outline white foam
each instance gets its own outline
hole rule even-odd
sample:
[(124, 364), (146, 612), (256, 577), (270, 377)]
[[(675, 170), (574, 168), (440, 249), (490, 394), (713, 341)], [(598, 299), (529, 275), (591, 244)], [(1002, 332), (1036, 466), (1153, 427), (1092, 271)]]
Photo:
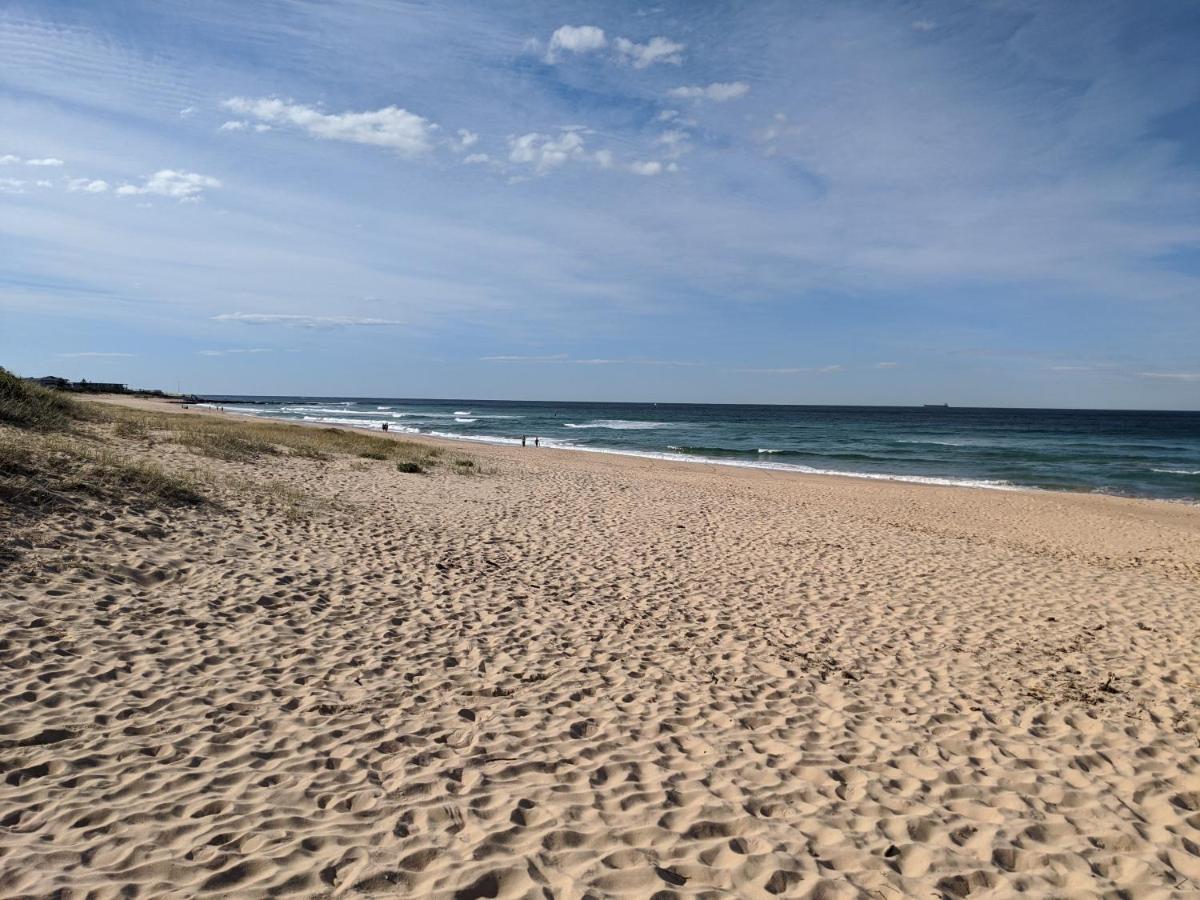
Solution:
[(1156, 473), (1182, 475), (1187, 476), (1196, 476), (1200, 475), (1200, 470), (1171, 469), (1169, 468), (1152, 468), (1151, 471)]
[(470, 416), (472, 411), (468, 410), (464, 411), (460, 410), (461, 411), (455, 411), (454, 414), (456, 416)]
[(474, 423), (478, 420), (474, 418), (460, 417), (455, 417), (455, 422), (460, 423)]
[[(358, 428), (376, 430), (382, 430), (383, 422), (379, 420), (349, 419), (336, 416), (303, 416), (301, 420), (311, 422), (333, 425), (341, 425)], [(419, 429), (401, 426), (393, 426), (389, 424), (389, 431), (412, 434), (420, 434)]]
[(564, 423), (562, 427), (574, 429), (600, 429), (623, 430), (644, 430), (667, 427), (670, 423), (657, 422), (622, 420), (597, 420), (592, 422), (582, 424), (570, 423)]
[(778, 449), (760, 448), (756, 451), (760, 454), (776, 454), (781, 453), (786, 451)]
[(505, 445), (520, 445), (522, 441), (518, 438), (514, 438), (486, 435), (473, 435), (435, 431), (430, 431), (426, 433), (430, 436), (455, 440), (470, 441), (479, 443)]
[[(883, 481), (1010, 491), (1036, 490), (1032, 488), (1022, 488), (1005, 481), (993, 480), (828, 470), (796, 464), (711, 458), (683, 453), (611, 449), (577, 445), (572, 442), (542, 439), (543, 448), (635, 457), (696, 464), (703, 464), (819, 475), (858, 478)], [(423, 434), (446, 439), (499, 445), (520, 446), (521, 439), (491, 435), (471, 435), (439, 431), (422, 432), (415, 428), (397, 428), (393, 431), (414, 434)], [(329, 416), (323, 417), (306, 417), (305, 420), (334, 425), (377, 428), (380, 423)], [(635, 427), (658, 427), (666, 423), (639, 423)], [(613, 422), (624, 420), (603, 420)]]

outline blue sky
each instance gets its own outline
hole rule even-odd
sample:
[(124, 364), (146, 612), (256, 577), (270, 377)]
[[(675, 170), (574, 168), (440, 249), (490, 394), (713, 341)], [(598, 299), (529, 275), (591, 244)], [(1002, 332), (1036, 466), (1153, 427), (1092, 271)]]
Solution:
[(702, 3), (100, 2), (9, 2), (0, 8), (0, 364), (15, 370), (206, 392), (794, 403), (889, 403), (1200, 408), (1200, 17), (1195, 2)]

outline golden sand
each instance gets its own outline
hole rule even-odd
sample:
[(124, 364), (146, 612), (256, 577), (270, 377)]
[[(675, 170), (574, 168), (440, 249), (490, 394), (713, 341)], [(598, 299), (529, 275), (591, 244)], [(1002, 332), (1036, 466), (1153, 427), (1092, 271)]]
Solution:
[[(79, 508), (39, 526), (20, 562), (0, 574), (0, 896), (118, 897), (391, 895), (421, 897), (832, 897), (1189, 896), (1200, 889), (1200, 508), (1158, 502), (879, 483), (546, 450), (470, 446), (481, 475), (409, 474), (370, 460), (215, 462), (174, 446), (126, 442), (126, 454), (152, 454), (170, 470), (202, 470), (213, 505), (177, 511)], [(283, 483), (321, 501), (303, 515), (287, 515), (235, 487), (248, 477)]]

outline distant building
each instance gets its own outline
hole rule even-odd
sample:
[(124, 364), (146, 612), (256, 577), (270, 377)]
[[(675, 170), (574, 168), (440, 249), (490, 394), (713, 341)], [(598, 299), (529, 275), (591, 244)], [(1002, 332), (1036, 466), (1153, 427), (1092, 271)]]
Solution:
[(125, 384), (115, 383), (91, 382), (86, 380), (81, 381), (70, 384), (69, 389), (82, 392), (91, 393), (128, 393), (128, 388)]
[(71, 383), (65, 378), (54, 376), (46, 376), (30, 380), (44, 387), (56, 389), (68, 389)]

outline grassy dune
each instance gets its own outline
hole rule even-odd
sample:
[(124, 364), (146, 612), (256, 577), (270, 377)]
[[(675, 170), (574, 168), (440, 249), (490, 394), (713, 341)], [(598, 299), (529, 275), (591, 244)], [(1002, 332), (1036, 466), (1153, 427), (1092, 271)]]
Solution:
[[(43, 517), (87, 506), (100, 516), (108, 505), (146, 509), (215, 504), (214, 477), (205, 460), (250, 464), (237, 483), (240, 493), (276, 504), (291, 517), (314, 507), (302, 493), (271, 478), (271, 469), (295, 459), (324, 464), (344, 457), (390, 465), (405, 473), (419, 474), (439, 469), (467, 475), (477, 471), (471, 460), (444, 458), (441, 450), (410, 442), (335, 429), (319, 429), (265, 421), (232, 421), (205, 415), (150, 412), (84, 401), (26, 382), (0, 368), (0, 500), (10, 512), (0, 523), (0, 564), (16, 557), (17, 533)], [(188, 451), (182, 457), (172, 449)]]

